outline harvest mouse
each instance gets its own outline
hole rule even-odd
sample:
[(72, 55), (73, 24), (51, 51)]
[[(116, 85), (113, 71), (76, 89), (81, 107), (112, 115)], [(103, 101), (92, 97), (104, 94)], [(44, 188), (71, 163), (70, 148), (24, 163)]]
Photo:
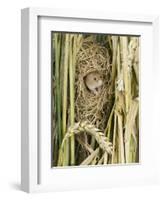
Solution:
[(85, 83), (88, 89), (94, 93), (96, 96), (98, 93), (100, 88), (103, 84), (102, 76), (96, 71), (95, 72), (91, 72), (87, 75), (86, 75), (85, 79)]

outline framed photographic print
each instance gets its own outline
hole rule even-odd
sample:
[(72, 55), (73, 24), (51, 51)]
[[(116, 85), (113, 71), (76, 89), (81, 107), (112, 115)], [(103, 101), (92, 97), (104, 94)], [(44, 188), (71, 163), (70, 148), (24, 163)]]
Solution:
[(22, 148), (21, 152), (22, 174), (22, 190), (28, 192), (45, 191), (49, 190), (53, 191), (92, 188), (104, 188), (116, 186), (154, 184), (158, 182), (158, 164), (157, 143), (158, 135), (157, 118), (154, 107), (158, 95), (156, 87), (157, 83), (158, 59), (158, 16), (135, 16), (96, 12), (69, 11), (39, 8), (27, 8), (22, 10)]

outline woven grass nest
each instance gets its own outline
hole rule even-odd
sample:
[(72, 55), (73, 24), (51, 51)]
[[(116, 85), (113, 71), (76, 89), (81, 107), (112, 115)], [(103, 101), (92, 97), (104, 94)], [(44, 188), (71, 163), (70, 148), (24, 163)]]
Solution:
[[(107, 48), (101, 45), (95, 40), (91, 37), (84, 39), (81, 47), (77, 55), (76, 71), (75, 76), (75, 90), (76, 96), (75, 105), (76, 117), (75, 121), (79, 122), (85, 120), (89, 122), (94, 125), (101, 130), (104, 131), (106, 126), (111, 107), (111, 99), (112, 97), (110, 85), (110, 76), (111, 68), (110, 59)], [(103, 80), (103, 84), (101, 88), (99, 93), (95, 95), (95, 94), (90, 91), (87, 87), (84, 80), (87, 75), (92, 72), (96, 72), (100, 74)]]

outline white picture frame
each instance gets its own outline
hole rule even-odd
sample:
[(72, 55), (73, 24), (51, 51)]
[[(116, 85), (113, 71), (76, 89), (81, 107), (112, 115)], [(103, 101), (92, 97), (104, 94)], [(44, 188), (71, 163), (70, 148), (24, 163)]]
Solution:
[[(134, 15), (87, 11), (71, 10), (59, 10), (43, 8), (26, 8), (22, 9), (21, 24), (21, 43), (22, 47), (21, 51), (22, 55), (21, 64), (22, 68), (21, 75), (21, 103), (21, 135), (21, 184), (22, 190), (27, 192), (48, 191), (55, 191), (77, 189), (107, 188), (117, 186), (134, 185), (155, 184), (159, 182), (158, 148), (153, 138), (158, 137), (159, 131), (157, 125), (157, 116), (155, 116), (155, 111), (151, 105), (156, 101), (158, 94), (156, 88), (153, 92), (152, 96), (148, 102), (152, 87), (157, 85), (158, 57), (158, 16), (146, 16)], [(47, 37), (51, 31), (58, 31), (79, 32), (95, 32), (104, 33), (141, 35), (142, 48), (141, 49), (141, 66), (145, 66), (141, 71), (141, 97), (142, 101), (141, 106), (141, 126), (140, 128), (144, 130), (143, 135), (140, 140), (140, 163), (136, 165), (122, 165), (98, 167), (87, 167), (81, 168), (77, 167), (57, 169), (52, 169), (50, 165), (50, 134), (45, 135), (45, 130), (50, 131), (50, 108), (49, 104), (50, 94), (50, 74), (51, 58), (48, 50), (50, 42), (50, 38)], [(153, 116), (151, 119), (148, 115), (149, 108), (152, 109)], [(50, 67), (45, 70), (44, 65)], [(147, 131), (151, 138), (147, 137)], [(148, 126), (151, 123), (152, 128)], [(151, 84), (152, 80), (155, 84)], [(85, 26), (87, 31), (84, 29)]]

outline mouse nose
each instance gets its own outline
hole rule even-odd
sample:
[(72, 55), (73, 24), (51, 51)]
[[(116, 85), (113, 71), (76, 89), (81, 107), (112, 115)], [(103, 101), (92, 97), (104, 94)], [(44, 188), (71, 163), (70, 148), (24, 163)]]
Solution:
[(98, 83), (100, 87), (102, 84), (102, 80), (99, 80)]

